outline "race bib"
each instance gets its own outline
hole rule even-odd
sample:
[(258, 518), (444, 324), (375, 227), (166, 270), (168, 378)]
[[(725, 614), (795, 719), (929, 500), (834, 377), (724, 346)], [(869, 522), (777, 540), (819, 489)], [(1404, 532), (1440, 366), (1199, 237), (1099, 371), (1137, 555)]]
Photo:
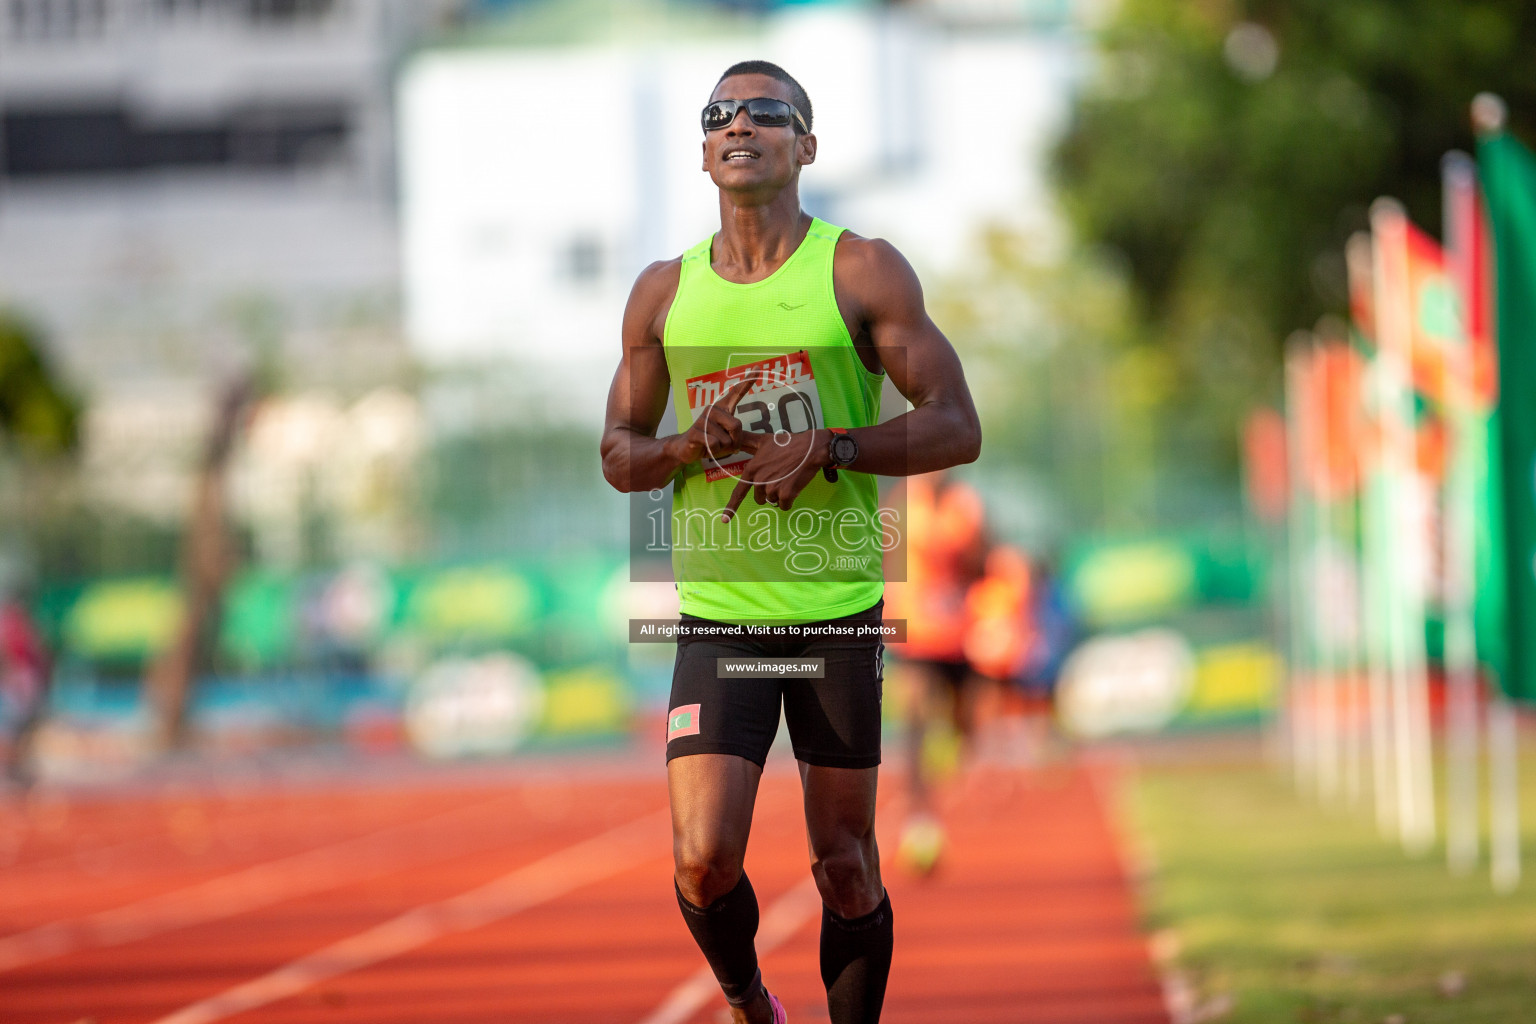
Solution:
[[(730, 388), (746, 377), (757, 377), (757, 382), (738, 404), (735, 413), (745, 429), (754, 433), (773, 435), (781, 431), (797, 433), (820, 428), (823, 424), (821, 404), (808, 352), (802, 351), (776, 356), (687, 379), (690, 412), (695, 422), (709, 405), (723, 397)], [(706, 466), (705, 477), (712, 482), (738, 474), (734, 469), (751, 458), (747, 452), (736, 452), (718, 460), (718, 466)]]

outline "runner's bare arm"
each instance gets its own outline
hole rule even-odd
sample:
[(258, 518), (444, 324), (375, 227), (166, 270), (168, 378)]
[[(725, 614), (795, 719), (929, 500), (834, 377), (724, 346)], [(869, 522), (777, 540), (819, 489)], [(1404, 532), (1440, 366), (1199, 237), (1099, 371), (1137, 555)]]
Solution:
[(633, 288), (622, 319), (622, 357), (610, 389), (600, 450), (605, 479), (622, 493), (665, 487), (682, 466), (699, 461), (709, 452), (719, 457), (737, 450), (742, 444), (742, 426), (733, 414), (736, 404), (753, 383), (745, 380), (707, 410), (685, 432), (663, 438), (655, 437), (665, 410), (670, 384), (662, 341), (663, 327), (678, 286), (680, 266), (679, 260), (656, 262), (640, 274)]
[[(867, 473), (895, 476), (920, 474), (976, 460), (982, 443), (979, 420), (956, 352), (926, 313), (921, 286), (911, 266), (890, 243), (845, 233), (838, 243), (834, 264), (834, 282), (840, 308), (855, 340), (871, 347), (896, 386), (915, 408), (883, 424), (849, 430), (859, 445), (859, 456), (849, 468)], [(828, 461), (829, 430), (820, 429), (793, 435), (788, 443), (749, 447), (755, 456), (739, 468), (740, 480), (721, 513), (726, 520), (733, 516), (750, 488), (758, 503), (771, 503), (786, 509)]]
[(921, 284), (907, 260), (889, 242), (846, 234), (838, 248), (833, 272), (840, 304), (856, 340), (868, 340), (896, 388), (915, 408), (883, 424), (849, 431), (859, 443), (859, 458), (850, 468), (863, 472), (894, 476), (914, 475), (975, 461), (982, 449), (980, 424), (959, 359), (952, 346), (926, 312)]

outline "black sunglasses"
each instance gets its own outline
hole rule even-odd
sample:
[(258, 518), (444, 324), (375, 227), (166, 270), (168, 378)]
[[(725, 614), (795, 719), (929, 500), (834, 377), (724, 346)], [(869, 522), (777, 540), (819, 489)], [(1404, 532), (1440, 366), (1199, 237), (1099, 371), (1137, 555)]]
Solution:
[(808, 133), (809, 129), (802, 114), (791, 104), (782, 100), (766, 97), (756, 97), (744, 101), (727, 99), (712, 102), (703, 109), (701, 117), (702, 127), (706, 133), (725, 128), (732, 124), (740, 110), (745, 108), (752, 122), (758, 126), (771, 127), (789, 126), (793, 120), (797, 133)]

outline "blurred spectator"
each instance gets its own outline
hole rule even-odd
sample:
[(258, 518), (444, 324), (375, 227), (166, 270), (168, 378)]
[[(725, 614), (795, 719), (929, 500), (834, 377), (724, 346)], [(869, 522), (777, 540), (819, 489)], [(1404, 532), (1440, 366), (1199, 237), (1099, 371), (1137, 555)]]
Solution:
[(44, 717), (51, 677), (51, 658), (38, 628), (26, 604), (23, 588), (14, 584), (0, 599), (0, 696), (3, 700), (8, 733), (6, 768), (9, 779), (21, 786), (29, 785), (32, 777), (30, 759), (32, 740)]
[(1063, 664), (1079, 639), (1079, 627), (1071, 608), (1063, 581), (1052, 560), (1043, 557), (1036, 563), (1031, 601), (1033, 630), (1033, 641), (1022, 666), (1019, 682), (1026, 696), (1049, 709)]
[(1072, 612), (1061, 577), (1051, 559), (1042, 556), (1033, 565), (1025, 615), (1029, 625), (1029, 643), (1010, 681), (1022, 702), (1023, 747), (1025, 756), (1037, 760), (1046, 757), (1055, 718), (1055, 694), (1062, 667), (1079, 639), (1078, 624)]

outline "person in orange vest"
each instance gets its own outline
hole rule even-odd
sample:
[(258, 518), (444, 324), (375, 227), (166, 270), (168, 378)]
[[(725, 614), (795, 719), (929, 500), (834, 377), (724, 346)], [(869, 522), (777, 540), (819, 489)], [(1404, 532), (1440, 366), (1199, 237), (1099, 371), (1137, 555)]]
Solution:
[(945, 471), (911, 478), (906, 482), (905, 497), (908, 528), (896, 559), (905, 563), (905, 581), (886, 583), (887, 618), (906, 620), (906, 641), (891, 646), (904, 664), (910, 685), (906, 698), (906, 714), (910, 810), (897, 858), (922, 874), (932, 870), (943, 844), (943, 831), (934, 813), (925, 755), (931, 721), (945, 713), (961, 741), (971, 733), (973, 704), (972, 671), (966, 659), (967, 592), (982, 575), (986, 549), (985, 510), (978, 492)]
[(969, 588), (966, 598), (966, 625), (964, 648), (966, 660), (977, 674), (998, 684), (1013, 685), (1026, 665), (1034, 637), (1032, 614), (1033, 587), (1031, 566), (1025, 554), (1015, 547), (998, 544), (987, 554), (984, 576)]

